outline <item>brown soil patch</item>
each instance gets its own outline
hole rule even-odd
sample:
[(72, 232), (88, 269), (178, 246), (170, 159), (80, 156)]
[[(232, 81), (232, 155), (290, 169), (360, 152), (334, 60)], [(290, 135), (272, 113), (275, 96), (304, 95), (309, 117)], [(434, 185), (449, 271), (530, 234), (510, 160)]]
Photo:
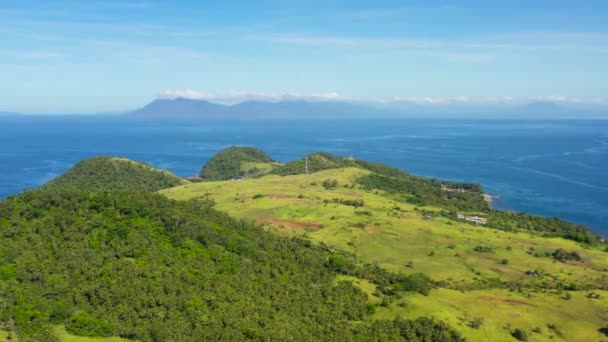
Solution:
[(296, 229), (313, 228), (317, 229), (321, 228), (321, 224), (302, 222), (284, 220), (267, 218), (263, 218), (258, 220), (259, 223), (264, 224), (269, 224), (286, 227), (287, 228)]
[(526, 302), (512, 299), (506, 299), (491, 297), (484, 297), (486, 296), (478, 298), (481, 299), (479, 300), (490, 302), (496, 302), (509, 305), (516, 306), (529, 306), (533, 307), (534, 305), (531, 304)]
[(266, 197), (270, 199), (287, 199), (294, 198), (294, 196), (284, 195), (270, 195)]
[(378, 226), (371, 226), (366, 229), (368, 233), (374, 234), (378, 234), (382, 232), (383, 230), (383, 228)]

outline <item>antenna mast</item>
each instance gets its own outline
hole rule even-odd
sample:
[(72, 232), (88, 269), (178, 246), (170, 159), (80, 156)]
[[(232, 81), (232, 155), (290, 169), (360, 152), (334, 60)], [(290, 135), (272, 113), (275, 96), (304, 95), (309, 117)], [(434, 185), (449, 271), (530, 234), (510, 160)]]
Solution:
[(308, 163), (308, 156), (306, 156), (305, 161), (305, 174), (309, 175), (307, 174), (309, 174)]

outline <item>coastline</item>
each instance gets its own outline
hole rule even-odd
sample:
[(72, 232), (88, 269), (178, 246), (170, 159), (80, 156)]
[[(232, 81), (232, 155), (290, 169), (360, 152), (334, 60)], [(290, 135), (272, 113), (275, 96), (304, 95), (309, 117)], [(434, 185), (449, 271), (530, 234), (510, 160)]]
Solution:
[(495, 201), (500, 199), (502, 198), (498, 195), (494, 195), (486, 193), (485, 193), (481, 196), (483, 196), (485, 201), (491, 208), (496, 209), (498, 208), (494, 208), (493, 205)]

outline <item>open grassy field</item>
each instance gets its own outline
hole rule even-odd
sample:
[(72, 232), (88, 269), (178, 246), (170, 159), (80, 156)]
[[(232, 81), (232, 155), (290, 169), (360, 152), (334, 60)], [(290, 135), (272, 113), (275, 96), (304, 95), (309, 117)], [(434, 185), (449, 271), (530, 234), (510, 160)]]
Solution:
[(55, 325), (54, 328), (55, 335), (58, 337), (61, 342), (118, 342), (133, 341), (117, 337), (86, 337), (73, 335), (67, 332), (63, 325)]
[(252, 175), (263, 175), (268, 173), (278, 166), (283, 164), (276, 162), (244, 162), (241, 166), (241, 170), (244, 174), (249, 176)]
[[(60, 342), (117, 342), (134, 341), (116, 337), (86, 337), (73, 335), (67, 332), (63, 325), (57, 325), (53, 327), (53, 331), (56, 337), (58, 337)], [(5, 331), (0, 330), (0, 342), (14, 341), (14, 335), (13, 339), (9, 338), (9, 333)]]
[[(166, 196), (180, 200), (209, 197), (217, 202), (217, 208), (235, 216), (255, 220), (280, 234), (299, 235), (354, 253), (363, 261), (377, 264), (388, 269), (406, 273), (421, 272), (446, 283), (443, 288), (431, 292), (430, 296), (408, 295), (392, 303), (384, 303), (375, 313), (375, 317), (401, 316), (405, 317), (434, 316), (444, 319), (460, 329), (472, 340), (510, 341), (510, 329), (518, 328), (526, 330), (531, 341), (554, 340), (579, 341), (599, 341), (607, 338), (597, 330), (608, 323), (608, 293), (596, 290), (608, 281), (608, 254), (599, 250), (586, 249), (572, 241), (556, 238), (544, 238), (526, 233), (512, 233), (471, 225), (436, 215), (424, 216), (421, 209), (436, 210), (440, 208), (418, 208), (413, 205), (397, 201), (381, 192), (363, 190), (354, 185), (354, 179), (370, 172), (355, 168), (342, 168), (323, 171), (312, 174), (280, 177), (271, 175), (256, 179), (189, 184), (161, 191)], [(549, 255), (558, 248), (579, 252), (582, 262), (558, 262)], [(563, 291), (554, 288), (560, 283), (574, 283), (587, 289), (572, 292), (569, 300)], [(370, 302), (377, 304), (379, 299), (373, 296), (373, 283), (354, 279), (370, 297)], [(521, 289), (516, 291), (497, 285), (497, 281), (518, 285)], [(473, 329), (471, 322), (478, 317), (484, 321)], [(600, 298), (586, 298), (592, 292), (599, 294)], [(337, 186), (326, 186), (328, 181), (337, 180)], [(362, 206), (352, 206), (362, 200)]]

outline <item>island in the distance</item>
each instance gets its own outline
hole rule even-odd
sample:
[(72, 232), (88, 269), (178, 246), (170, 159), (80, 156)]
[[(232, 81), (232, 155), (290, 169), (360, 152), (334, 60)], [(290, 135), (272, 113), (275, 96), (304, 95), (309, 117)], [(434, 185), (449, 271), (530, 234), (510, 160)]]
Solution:
[(406, 341), (516, 340), (599, 341), (608, 335), (608, 251), (602, 238), (582, 226), (556, 219), (492, 210), (480, 185), (423, 178), (385, 165), (318, 152), (285, 164), (276, 162), (267, 154), (253, 147), (230, 147), (209, 160), (197, 175), (188, 180), (146, 164), (116, 157), (97, 157), (83, 161), (63, 175), (39, 188), (0, 200), (0, 339), (37, 340), (65, 340), (88, 336), (107, 341), (269, 340)]

